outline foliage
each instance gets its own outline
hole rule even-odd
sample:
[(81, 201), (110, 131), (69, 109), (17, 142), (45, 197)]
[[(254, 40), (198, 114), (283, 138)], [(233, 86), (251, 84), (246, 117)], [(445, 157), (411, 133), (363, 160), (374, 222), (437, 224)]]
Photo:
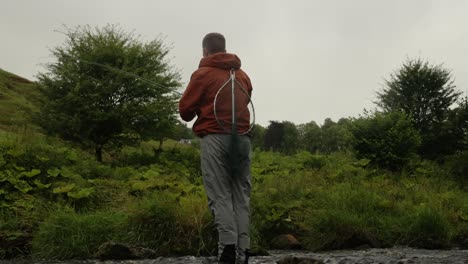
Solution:
[(264, 141), (263, 145), (265, 150), (276, 151), (281, 151), (282, 141), (284, 137), (284, 125), (280, 122), (274, 121), (270, 121), (270, 123), (265, 132)]
[[(166, 59), (169, 50), (160, 39), (144, 43), (136, 36), (112, 25), (106, 27), (93, 29), (88, 26), (69, 29), (65, 32), (66, 40), (64, 45), (55, 48), (51, 51), (57, 61), (46, 66), (47, 72), (39, 74), (39, 80), (47, 99), (42, 111), (40, 123), (50, 134), (57, 134), (66, 139), (95, 148), (97, 161), (102, 161), (102, 148), (125, 145), (142, 139), (161, 138), (170, 134), (175, 123), (176, 99), (170, 92), (179, 86), (179, 75), (171, 68)], [(134, 77), (134, 74), (149, 80), (153, 83), (146, 82)], [(122, 74), (128, 71), (132, 74)]]
[(283, 121), (282, 124), (283, 122), (284, 135), (282, 141), (281, 152), (285, 154), (293, 154), (297, 152), (300, 146), (299, 145), (299, 133), (294, 123), (287, 121)]
[(264, 139), (264, 149), (269, 150), (278, 151), (282, 153), (289, 154), (293, 154), (298, 151), (299, 145), (299, 132), (296, 126), (292, 122), (286, 121), (281, 122), (274, 121), (270, 121), (270, 125), (266, 129)]
[[(393, 245), (397, 244), (420, 246), (434, 245), (442, 248), (468, 230), (466, 221), (468, 213), (466, 193), (457, 186), (437, 163), (421, 162), (413, 165), (402, 174), (380, 171), (367, 167), (369, 160), (357, 160), (349, 154), (315, 155), (305, 151), (290, 155), (256, 150), (253, 154), (252, 235), (253, 247), (268, 247), (275, 236), (286, 233), (295, 234), (307, 249), (349, 248), (365, 243), (377, 245)], [(86, 180), (73, 181), (77, 190), (92, 187), (95, 191), (90, 197), (78, 199), (57, 193), (39, 194), (40, 188), (31, 183), (32, 190), (25, 193), (15, 190), (24, 205), (33, 205), (26, 208), (17, 203), (11, 204), (10, 212), (18, 215), (19, 222), (11, 222), (0, 231), (0, 241), (4, 234), (22, 234), (33, 239), (33, 254), (37, 257), (64, 259), (73, 258), (86, 258), (92, 255), (100, 243), (110, 240), (153, 248), (161, 255), (176, 254), (213, 254), (216, 248), (216, 232), (207, 206), (199, 168), (199, 151), (190, 147), (176, 147), (165, 143), (165, 149), (157, 154), (151, 150), (157, 142), (147, 142), (139, 146), (126, 148), (112, 168), (92, 169), (92, 173), (81, 169), (94, 160), (89, 155), (86, 162), (82, 159), (60, 159), (69, 147), (61, 150), (62, 155), (52, 155), (55, 161), (40, 161), (34, 158), (29, 158), (33, 167), (46, 168), (57, 166), (68, 170)], [(138, 164), (136, 159), (129, 163), (129, 157), (138, 150), (142, 151), (138, 155), (152, 157), (152, 162)], [(42, 142), (39, 147), (32, 147), (36, 156), (41, 156), (45, 147)], [(45, 204), (55, 204), (59, 207), (52, 210), (43, 210)], [(15, 156), (15, 164), (21, 164), (24, 155)], [(21, 142), (11, 148), (19, 148), (28, 145)], [(52, 179), (58, 180), (62, 177), (58, 175)], [(91, 167), (102, 167), (97, 163)], [(65, 186), (58, 190), (66, 191)], [(57, 173), (51, 169), (50, 174)], [(64, 154), (69, 157), (75, 154)]]
[(463, 151), (450, 156), (446, 157), (445, 164), (445, 170), (449, 172), (452, 177), (456, 180), (461, 183), (461, 186), (466, 186), (464, 187), (468, 188), (468, 151)]
[(213, 224), (206, 206), (205, 196), (202, 192), (182, 193), (164, 191), (162, 192), (154, 193), (143, 199), (141, 202), (131, 209), (128, 227), (130, 231), (123, 235), (122, 239), (131, 243), (145, 246), (156, 250), (160, 255), (179, 254), (213, 254), (216, 247), (217, 238)]
[(300, 144), (304, 150), (308, 151), (312, 153), (316, 153), (320, 150), (321, 144), (321, 140), (322, 134), (320, 126), (316, 123), (316, 122), (312, 121), (310, 122), (305, 124), (301, 124), (297, 126), (298, 128), (300, 139)]
[(174, 133), (170, 138), (175, 140), (186, 139), (194, 139), (195, 137), (195, 136), (191, 129), (186, 126), (188, 125), (178, 122), (175, 127), (174, 132)]
[(0, 114), (0, 129), (9, 130), (32, 130), (37, 131), (38, 129), (33, 123), (34, 116), (38, 113), (42, 100), (38, 87), (35, 83), (19, 76), (7, 72), (0, 69)]
[(118, 233), (124, 225), (126, 217), (124, 214), (116, 212), (99, 212), (87, 214), (79, 214), (70, 209), (64, 208), (64, 209), (53, 212), (41, 225), (32, 242), (34, 255), (35, 258), (58, 259), (87, 258), (92, 258), (98, 247), (105, 242), (116, 239)]
[(379, 101), (376, 103), (385, 112), (402, 111), (410, 117), (413, 124), (421, 136), (422, 142), (420, 152), (424, 157), (435, 158), (441, 155), (454, 153), (458, 148), (446, 149), (444, 141), (445, 134), (448, 130), (445, 126), (451, 107), (459, 100), (460, 92), (455, 90), (455, 86), (451, 72), (440, 65), (434, 66), (420, 59), (413, 59), (405, 62), (400, 69), (390, 76), (390, 79), (385, 81), (385, 86), (381, 91), (377, 93)]
[[(273, 238), (284, 233), (293, 233), (307, 250), (350, 248), (366, 245), (377, 246), (406, 245), (431, 248), (443, 248), (455, 243), (461, 243), (468, 235), (468, 198), (466, 186), (466, 151), (460, 151), (437, 162), (421, 159), (414, 155), (417, 145), (418, 134), (405, 114), (397, 112), (386, 114), (376, 113), (352, 120), (326, 121), (320, 129), (319, 142), (311, 142), (319, 130), (312, 124), (292, 128), (291, 123), (278, 122), (281, 131), (265, 130), (265, 142), (286, 131), (291, 135), (279, 137), (277, 152), (265, 151), (258, 147), (252, 154), (252, 220), (251, 231), (252, 247), (269, 247)], [(107, 152), (107, 165), (96, 162), (89, 148), (43, 135), (34, 127), (3, 125), (0, 118), (0, 217), (0, 258), (22, 257), (31, 254), (35, 257), (53, 259), (90, 258), (100, 244), (110, 240), (155, 249), (159, 255), (177, 254), (210, 255), (215, 253), (217, 237), (212, 217), (208, 209), (201, 176), (198, 147), (180, 144), (173, 140), (166, 140), (161, 148), (159, 140), (144, 140), (138, 144)], [(355, 142), (359, 142), (376, 153), (368, 156), (356, 156), (346, 150), (351, 131)], [(463, 130), (462, 108), (455, 108), (457, 118), (450, 119)], [(293, 141), (294, 151), (284, 151), (284, 139)], [(397, 164), (401, 170), (389, 171), (371, 165), (392, 168)], [(323, 136), (331, 136), (323, 142)]]
[[(462, 219), (467, 212), (464, 205), (468, 201), (463, 191), (456, 188), (452, 181), (439, 177), (441, 171), (422, 168), (398, 182), (392, 173), (379, 172), (363, 168), (365, 162), (355, 161), (348, 156), (339, 156), (335, 154), (328, 158), (320, 169), (308, 170), (303, 168), (305, 163), (298, 163), (299, 157), (295, 157), (296, 170), (283, 171), (283, 163), (293, 163), (294, 161), (286, 158), (275, 169), (260, 177), (261, 181), (257, 181), (253, 201), (253, 218), (255, 229), (260, 231), (259, 237), (264, 238), (261, 244), (268, 245), (270, 238), (285, 232), (296, 234), (308, 249), (332, 249), (356, 247), (365, 244), (373, 246), (406, 245), (428, 246), (430, 241), (438, 247), (447, 246), (449, 242), (460, 229), (459, 225), (466, 226)], [(421, 213), (428, 204), (432, 208), (431, 215), (425, 214), (426, 219), (431, 225), (419, 222), (423, 217)], [(265, 162), (267, 153), (257, 154), (258, 162)], [(437, 229), (437, 234), (430, 231), (432, 227)]]
[[(64, 146), (59, 146), (50, 142), (35, 141), (38, 138), (15, 138), (15, 136), (10, 136), (13, 138), (0, 141), (0, 185), (1, 189), (0, 194), (0, 208), (16, 208), (24, 206), (30, 207), (34, 205), (28, 201), (34, 198), (44, 198), (56, 201), (69, 201), (77, 205), (92, 197), (94, 191), (91, 178), (93, 175), (92, 167), (88, 160), (83, 159), (84, 155), (71, 148)], [(83, 164), (89, 165), (86, 169), (81, 169)], [(95, 167), (100, 166), (96, 164)]]
[(365, 158), (370, 160), (373, 165), (392, 170), (398, 170), (403, 168), (411, 159), (415, 157), (417, 149), (420, 143), (420, 137), (405, 114), (398, 112), (393, 112), (388, 114), (376, 113), (355, 119), (350, 126), (351, 132), (354, 138), (353, 145), (355, 151), (358, 158)]
[(331, 153), (339, 151), (344, 151), (348, 150), (351, 140), (351, 134), (348, 128), (350, 121), (347, 119), (343, 118), (338, 121), (338, 123), (333, 122), (330, 118), (326, 118), (321, 128), (321, 136), (320, 153)]
[(266, 129), (260, 125), (255, 123), (250, 133), (251, 136), (252, 146), (253, 149), (263, 149), (264, 145)]
[(439, 248), (442, 246), (447, 245), (450, 238), (450, 225), (447, 218), (446, 218), (441, 214), (440, 210), (434, 208), (423, 206), (417, 210), (414, 218), (410, 222), (410, 231), (408, 235), (411, 237), (409, 244), (412, 246), (414, 246), (432, 249), (435, 248)]

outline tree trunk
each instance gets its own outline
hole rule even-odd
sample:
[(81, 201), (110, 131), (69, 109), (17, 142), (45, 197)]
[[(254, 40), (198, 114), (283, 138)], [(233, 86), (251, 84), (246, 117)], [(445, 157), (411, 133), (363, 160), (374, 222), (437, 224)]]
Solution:
[(102, 145), (96, 145), (95, 150), (96, 160), (101, 163), (102, 163)]

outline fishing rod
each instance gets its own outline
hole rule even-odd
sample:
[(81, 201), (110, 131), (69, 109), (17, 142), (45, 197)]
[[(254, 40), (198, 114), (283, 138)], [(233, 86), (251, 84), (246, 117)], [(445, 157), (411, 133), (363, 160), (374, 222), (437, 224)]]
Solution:
[(157, 88), (164, 89), (169, 92), (172, 92), (178, 95), (182, 96), (182, 93), (176, 91), (159, 83), (149, 79), (140, 76), (134, 73), (130, 72), (114, 67), (104, 64), (92, 61), (90, 61), (83, 59), (77, 59), (77, 62), (81, 62), (92, 65), (98, 66), (106, 69), (112, 72), (116, 72), (122, 74), (133, 77), (140, 80), (156, 86)]

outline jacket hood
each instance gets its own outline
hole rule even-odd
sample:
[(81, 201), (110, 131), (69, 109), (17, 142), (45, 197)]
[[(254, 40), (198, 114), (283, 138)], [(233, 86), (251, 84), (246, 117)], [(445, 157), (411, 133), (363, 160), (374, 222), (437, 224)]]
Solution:
[(233, 69), (238, 70), (236, 69), (240, 69), (241, 65), (241, 60), (234, 54), (233, 54), (222, 52), (218, 53), (216, 53), (208, 56), (201, 59), (199, 66), (200, 67), (212, 67), (224, 69), (228, 70)]

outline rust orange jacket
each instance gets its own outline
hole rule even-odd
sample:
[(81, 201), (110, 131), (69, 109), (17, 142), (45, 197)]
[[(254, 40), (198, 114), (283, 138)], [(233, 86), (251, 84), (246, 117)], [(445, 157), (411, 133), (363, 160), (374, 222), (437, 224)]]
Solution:
[[(236, 80), (247, 91), (250, 97), (252, 90), (251, 81), (246, 73), (240, 69), (241, 65), (241, 61), (236, 55), (228, 53), (222, 52), (210, 55), (201, 59), (198, 69), (192, 74), (191, 79), (179, 103), (179, 111), (181, 118), (185, 121), (190, 121), (197, 116), (197, 119), (193, 126), (193, 130), (196, 135), (202, 137), (208, 134), (230, 133), (231, 114), (224, 114), (217, 110), (230, 108), (229, 100), (219, 101), (216, 103), (218, 120), (217, 121), (214, 112), (214, 104), (216, 95), (220, 89), (229, 80), (231, 69), (235, 70)], [(250, 113), (247, 111), (240, 111), (240, 116), (237, 117), (238, 123), (238, 132), (242, 133), (248, 130), (250, 122)], [(236, 105), (243, 101), (236, 98)], [(218, 121), (225, 125), (221, 126)], [(236, 96), (241, 95), (236, 92)], [(218, 99), (222, 98), (218, 94)], [(229, 131), (225, 131), (227, 127)]]

